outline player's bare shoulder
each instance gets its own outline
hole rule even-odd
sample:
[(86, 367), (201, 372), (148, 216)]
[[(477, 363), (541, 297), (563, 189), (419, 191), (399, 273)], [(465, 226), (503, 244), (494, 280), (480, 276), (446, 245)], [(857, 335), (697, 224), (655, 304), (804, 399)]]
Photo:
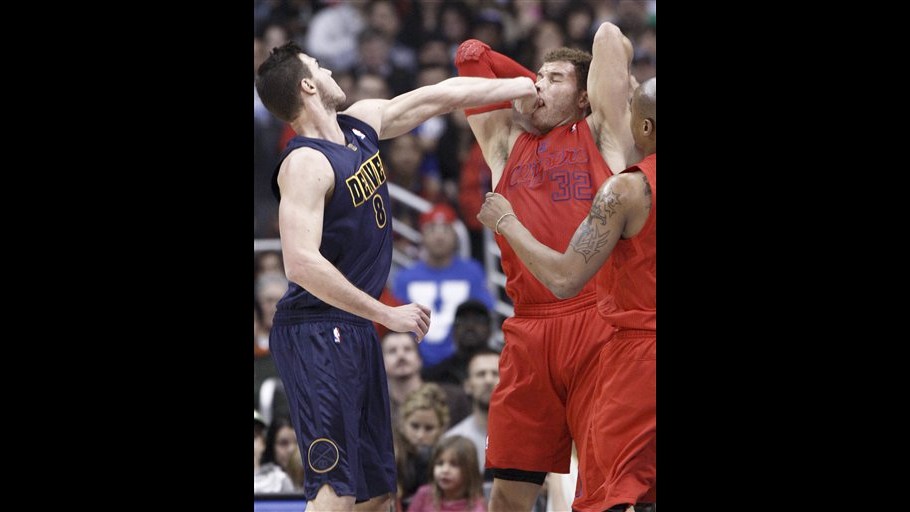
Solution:
[(317, 150), (307, 147), (302, 147), (293, 151), (284, 159), (278, 173), (277, 180), (283, 197), (291, 192), (303, 190), (319, 191), (330, 194), (334, 188), (334, 174), (330, 163), (324, 154)]
[(629, 238), (638, 233), (646, 220), (651, 210), (652, 200), (651, 188), (644, 173), (640, 171), (633, 171), (617, 174), (608, 179), (598, 192), (592, 211), (596, 211), (605, 219), (618, 214), (624, 217), (622, 237)]

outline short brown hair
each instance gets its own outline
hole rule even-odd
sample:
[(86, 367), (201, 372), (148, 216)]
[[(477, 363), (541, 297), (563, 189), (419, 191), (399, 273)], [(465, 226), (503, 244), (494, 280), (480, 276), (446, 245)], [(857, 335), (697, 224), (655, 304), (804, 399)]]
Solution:
[(543, 63), (561, 61), (566, 61), (572, 63), (576, 71), (577, 85), (579, 91), (587, 90), (587, 79), (591, 61), (593, 57), (590, 53), (577, 49), (565, 47), (555, 49), (551, 50), (546, 53), (543, 60)]
[(312, 78), (312, 73), (299, 57), (303, 51), (295, 42), (291, 41), (272, 50), (270, 55), (259, 68), (256, 79), (256, 86), (260, 99), (269, 111), (284, 122), (291, 122), (298, 115), (303, 106), (303, 102), (298, 89), (300, 81), (306, 78)]

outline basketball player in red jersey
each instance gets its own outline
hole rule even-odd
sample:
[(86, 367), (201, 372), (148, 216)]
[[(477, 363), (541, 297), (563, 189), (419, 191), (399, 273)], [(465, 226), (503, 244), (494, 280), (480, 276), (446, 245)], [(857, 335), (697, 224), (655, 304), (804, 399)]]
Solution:
[[(588, 449), (598, 355), (613, 329), (598, 315), (594, 282), (588, 283), (577, 297), (561, 301), (536, 279), (504, 238), (497, 237), (507, 278), (506, 290), (515, 307), (515, 315), (503, 324), (505, 343), (500, 362), (500, 382), (491, 399), (485, 464), (495, 473), (489, 512), (531, 510), (547, 472), (568, 473), (573, 438), (578, 451), (579, 471), (573, 510), (601, 512), (605, 478)], [(538, 240), (551, 247), (566, 249), (572, 234), (565, 228), (581, 222), (590, 209), (597, 188), (612, 174), (610, 169), (624, 169), (627, 161), (638, 161), (629, 127), (628, 102), (632, 89), (629, 67), (633, 47), (614, 24), (604, 23), (595, 36), (593, 55), (563, 47), (547, 54), (536, 78), (538, 97), (515, 102), (516, 117), (506, 102), (465, 110), (468, 120), (492, 173), (492, 189), (507, 198)], [(531, 72), (478, 40), (468, 40), (459, 47), (455, 60), (460, 75), (488, 77), (534, 76)]]
[(588, 215), (578, 227), (566, 251), (562, 254), (538, 242), (517, 216), (508, 200), (499, 194), (489, 193), (477, 219), (502, 235), (536, 278), (558, 297), (565, 298), (575, 296), (594, 275), (597, 287), (599, 312), (616, 330), (601, 352), (598, 389), (595, 393), (596, 410), (592, 420), (592, 444), (588, 446), (607, 478), (599, 510), (626, 510), (630, 504), (641, 511), (643, 502), (655, 501), (656, 475), (655, 447), (656, 441), (656, 77), (643, 82), (635, 91), (631, 103), (631, 125), (634, 142), (647, 155), (641, 162), (610, 178), (600, 188)]

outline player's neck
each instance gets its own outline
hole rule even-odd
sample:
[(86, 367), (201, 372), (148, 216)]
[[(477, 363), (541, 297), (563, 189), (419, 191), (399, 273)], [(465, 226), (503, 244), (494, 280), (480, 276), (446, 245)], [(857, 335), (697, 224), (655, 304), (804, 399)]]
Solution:
[(297, 135), (306, 137), (327, 140), (339, 144), (345, 144), (345, 140), (344, 135), (337, 121), (337, 112), (333, 110), (329, 111), (321, 106), (313, 108), (313, 105), (308, 105), (302, 114), (290, 124)]

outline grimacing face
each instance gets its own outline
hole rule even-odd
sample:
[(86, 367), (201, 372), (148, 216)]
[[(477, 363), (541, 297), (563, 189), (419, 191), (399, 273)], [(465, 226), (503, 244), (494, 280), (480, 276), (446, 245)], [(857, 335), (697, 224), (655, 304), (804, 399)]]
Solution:
[(531, 115), (531, 124), (542, 133), (546, 133), (553, 128), (571, 121), (579, 113), (578, 100), (577, 79), (574, 65), (567, 61), (546, 62), (541, 66), (536, 84), (542, 104)]

